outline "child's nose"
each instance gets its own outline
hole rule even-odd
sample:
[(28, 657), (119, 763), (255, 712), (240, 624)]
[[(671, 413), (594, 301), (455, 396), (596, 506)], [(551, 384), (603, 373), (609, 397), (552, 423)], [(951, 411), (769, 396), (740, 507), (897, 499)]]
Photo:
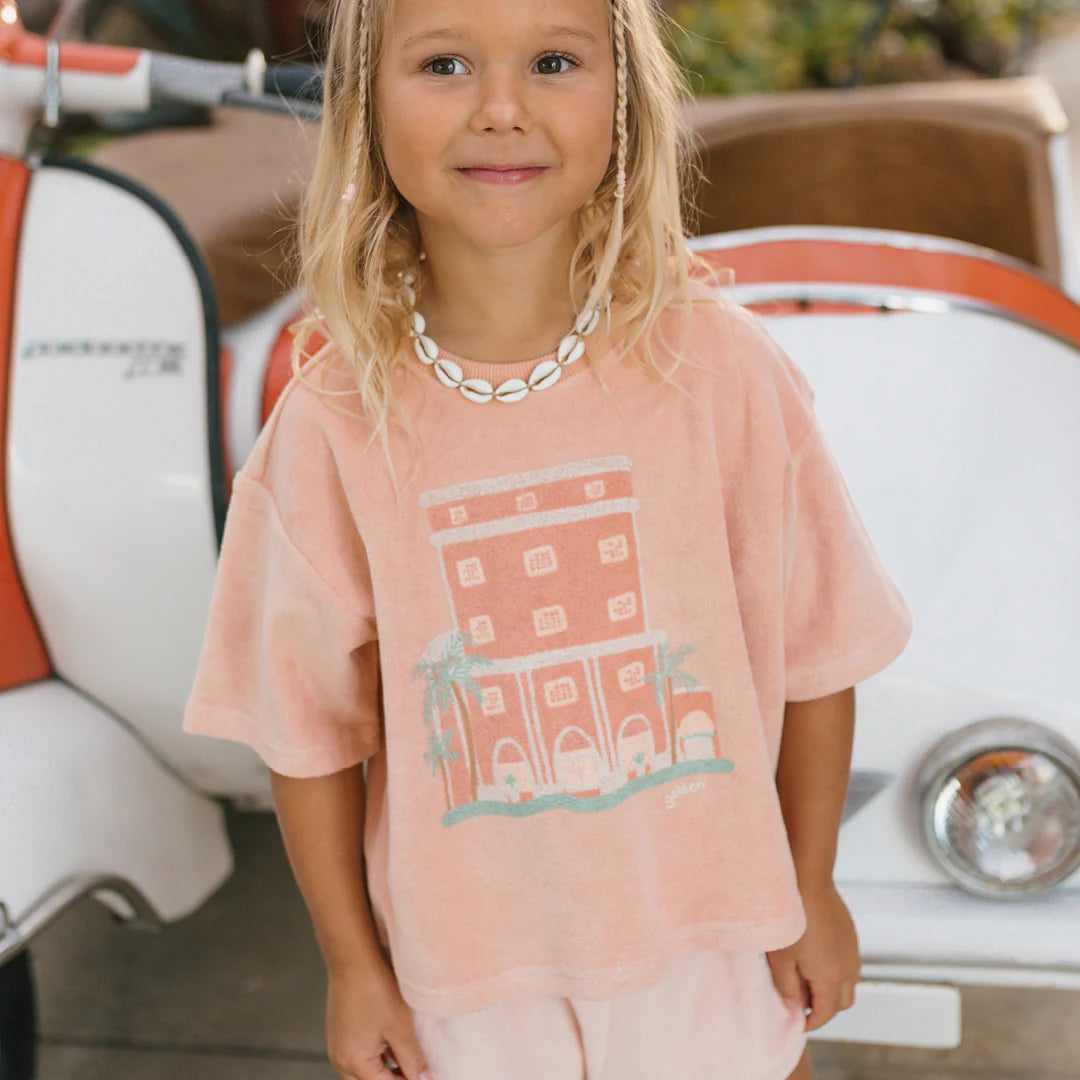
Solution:
[(517, 129), (528, 131), (533, 124), (527, 105), (524, 80), (512, 72), (492, 70), (478, 79), (479, 99), (472, 121), (473, 130), (508, 130)]

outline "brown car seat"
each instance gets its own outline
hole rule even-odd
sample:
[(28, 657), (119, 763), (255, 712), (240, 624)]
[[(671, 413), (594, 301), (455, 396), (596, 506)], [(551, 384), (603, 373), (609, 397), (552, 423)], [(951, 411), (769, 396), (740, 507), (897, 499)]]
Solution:
[(699, 188), (697, 234), (788, 224), (894, 229), (947, 237), (982, 245), (1032, 264), (1058, 281), (1062, 269), (1047, 141), (1067, 128), (1066, 117), (1052, 86), (1037, 77), (939, 82), (698, 99), (688, 106), (707, 180)]

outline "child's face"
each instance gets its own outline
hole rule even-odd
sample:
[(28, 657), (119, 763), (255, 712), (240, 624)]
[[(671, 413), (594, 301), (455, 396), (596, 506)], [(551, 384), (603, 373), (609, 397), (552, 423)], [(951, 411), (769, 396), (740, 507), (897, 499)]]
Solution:
[[(481, 250), (524, 245), (545, 235), (563, 237), (572, 215), (601, 183), (614, 148), (615, 67), (610, 46), (609, 0), (395, 0), (374, 85), (383, 152), (397, 190), (414, 208), (426, 242), (443, 238)], [(484, 165), (541, 166), (540, 172), (518, 182), (493, 183), (494, 176), (464, 169)], [(410, 39), (439, 32), (420, 41)]]

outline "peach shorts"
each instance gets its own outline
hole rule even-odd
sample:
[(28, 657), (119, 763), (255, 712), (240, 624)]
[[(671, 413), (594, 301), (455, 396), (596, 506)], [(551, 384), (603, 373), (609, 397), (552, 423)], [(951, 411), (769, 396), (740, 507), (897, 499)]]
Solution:
[(798, 1063), (806, 1046), (805, 1018), (801, 1008), (787, 1006), (775, 988), (764, 953), (708, 951), (692, 952), (678, 961), (660, 983), (613, 998), (597, 1000), (539, 996), (511, 999), (472, 1013), (447, 1018), (412, 1011), (416, 1032), (434, 1080), (786, 1080)]

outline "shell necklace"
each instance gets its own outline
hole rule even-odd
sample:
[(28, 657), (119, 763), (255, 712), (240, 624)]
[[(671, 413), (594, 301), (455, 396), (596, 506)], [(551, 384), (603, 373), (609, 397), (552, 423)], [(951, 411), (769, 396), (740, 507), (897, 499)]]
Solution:
[[(467, 400), (480, 403), (496, 400), (509, 403), (523, 400), (529, 392), (548, 388), (557, 382), (564, 367), (575, 362), (583, 355), (585, 348), (584, 338), (594, 330), (599, 320), (599, 309), (585, 309), (579, 316), (573, 328), (559, 343), (556, 358), (539, 361), (526, 379), (508, 378), (496, 388), (484, 378), (465, 378), (461, 366), (451, 359), (439, 356), (439, 346), (425, 333), (426, 325), (423, 315), (415, 310), (415, 274), (404, 274), (400, 298), (410, 317), (410, 334), (417, 357), (425, 364), (432, 367), (439, 379), (446, 387), (458, 389)], [(610, 305), (610, 292), (606, 300)]]

